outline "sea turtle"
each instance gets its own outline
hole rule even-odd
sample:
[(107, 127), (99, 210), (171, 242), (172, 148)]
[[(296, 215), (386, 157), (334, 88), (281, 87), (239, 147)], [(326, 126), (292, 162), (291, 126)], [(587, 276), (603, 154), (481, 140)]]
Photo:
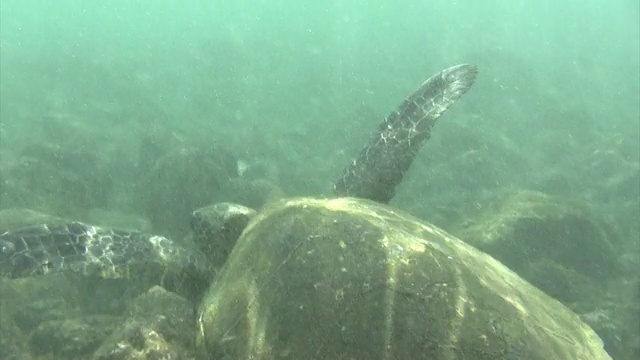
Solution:
[[(296, 198), (277, 201), (258, 212), (229, 205), (195, 211), (196, 237), (209, 260), (207, 265), (198, 251), (182, 247), (166, 238), (107, 229), (79, 223), (33, 226), (0, 234), (0, 273), (12, 277), (68, 270), (115, 277), (130, 275), (134, 267), (160, 276), (155, 282), (184, 294), (180, 285), (212, 273), (211, 267), (220, 270), (200, 300), (199, 288), (191, 295), (199, 301), (196, 323), (196, 358), (207, 359), (609, 359), (595, 333), (572, 312), (520, 278), (497, 261), (434, 226), (383, 204), (389, 201), (438, 117), (474, 84), (477, 67), (464, 64), (445, 69), (424, 82), (398, 109), (386, 117), (360, 155), (349, 165), (334, 187), (335, 199)], [(223, 214), (212, 225), (224, 235), (211, 240), (210, 214)]]

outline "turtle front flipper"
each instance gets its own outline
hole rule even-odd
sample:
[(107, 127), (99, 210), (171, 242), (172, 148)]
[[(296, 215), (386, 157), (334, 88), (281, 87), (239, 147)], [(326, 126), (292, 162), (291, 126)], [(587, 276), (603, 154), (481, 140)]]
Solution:
[(75, 270), (79, 263), (84, 263), (87, 239), (91, 236), (92, 227), (78, 222), (73, 222), (66, 224), (42, 224), (26, 226), (15, 230), (11, 230), (0, 234), (0, 275), (12, 278), (26, 277), (61, 271), (71, 268)]
[(349, 196), (368, 199), (382, 203), (386, 203), (394, 196), (396, 187), (402, 179), (425, 140), (429, 138), (431, 129), (435, 122), (445, 110), (461, 97), (474, 83), (477, 73), (477, 67), (471, 65), (463, 64), (448, 68), (428, 79), (393, 112), (386, 117), (362, 152), (345, 170), (342, 176), (334, 185), (334, 193), (339, 196)]
[(199, 251), (176, 243), (165, 237), (133, 231), (106, 228), (77, 222), (33, 225), (5, 232), (0, 235), (0, 277), (13, 278), (23, 278), (53, 273), (80, 274), (89, 278), (135, 280), (144, 286), (160, 285), (169, 290), (192, 299), (200, 295), (202, 288), (208, 284), (210, 276), (204, 255)]

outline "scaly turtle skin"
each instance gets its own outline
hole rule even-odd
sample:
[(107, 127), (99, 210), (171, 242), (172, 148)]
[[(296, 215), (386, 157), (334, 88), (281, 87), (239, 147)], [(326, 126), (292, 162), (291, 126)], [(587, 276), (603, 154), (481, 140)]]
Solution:
[(343, 175), (334, 186), (334, 191), (337, 196), (348, 196), (373, 200), (382, 203), (387, 203), (395, 195), (395, 190), (425, 141), (429, 138), (431, 129), (443, 112), (463, 95), (475, 81), (478, 69), (474, 66), (463, 64), (446, 69), (428, 79), (393, 112), (386, 117), (360, 154), (345, 170)]
[(203, 254), (199, 251), (178, 245), (168, 238), (131, 231), (109, 229), (77, 222), (33, 225), (6, 232), (0, 235), (0, 275), (13, 278), (42, 275), (54, 272), (69, 272), (109, 279), (129, 278), (133, 276), (145, 279), (150, 285), (159, 284), (170, 290), (192, 299), (198, 298), (203, 287), (202, 283), (210, 279), (207, 263)]

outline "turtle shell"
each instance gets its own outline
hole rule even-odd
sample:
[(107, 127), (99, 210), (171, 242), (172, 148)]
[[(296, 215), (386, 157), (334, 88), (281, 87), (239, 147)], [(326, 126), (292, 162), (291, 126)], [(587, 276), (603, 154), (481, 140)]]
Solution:
[(302, 198), (280, 201), (263, 210), (249, 223), (214, 283), (205, 296), (198, 311), (197, 353), (200, 359), (490, 359), (610, 359), (596, 334), (569, 309), (531, 285), (493, 258), (434, 226), (392, 208), (366, 200), (347, 198), (325, 200)]

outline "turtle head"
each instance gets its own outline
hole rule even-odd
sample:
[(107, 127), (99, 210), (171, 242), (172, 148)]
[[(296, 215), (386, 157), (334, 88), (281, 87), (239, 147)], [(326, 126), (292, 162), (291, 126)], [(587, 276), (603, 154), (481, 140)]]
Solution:
[(2, 235), (0, 235), (0, 276), (11, 272), (10, 268), (11, 266), (11, 258), (15, 253), (15, 244), (10, 241), (2, 239)]
[(0, 238), (0, 261), (4, 260), (10, 257), (15, 251), (15, 245), (13, 242), (5, 240)]

